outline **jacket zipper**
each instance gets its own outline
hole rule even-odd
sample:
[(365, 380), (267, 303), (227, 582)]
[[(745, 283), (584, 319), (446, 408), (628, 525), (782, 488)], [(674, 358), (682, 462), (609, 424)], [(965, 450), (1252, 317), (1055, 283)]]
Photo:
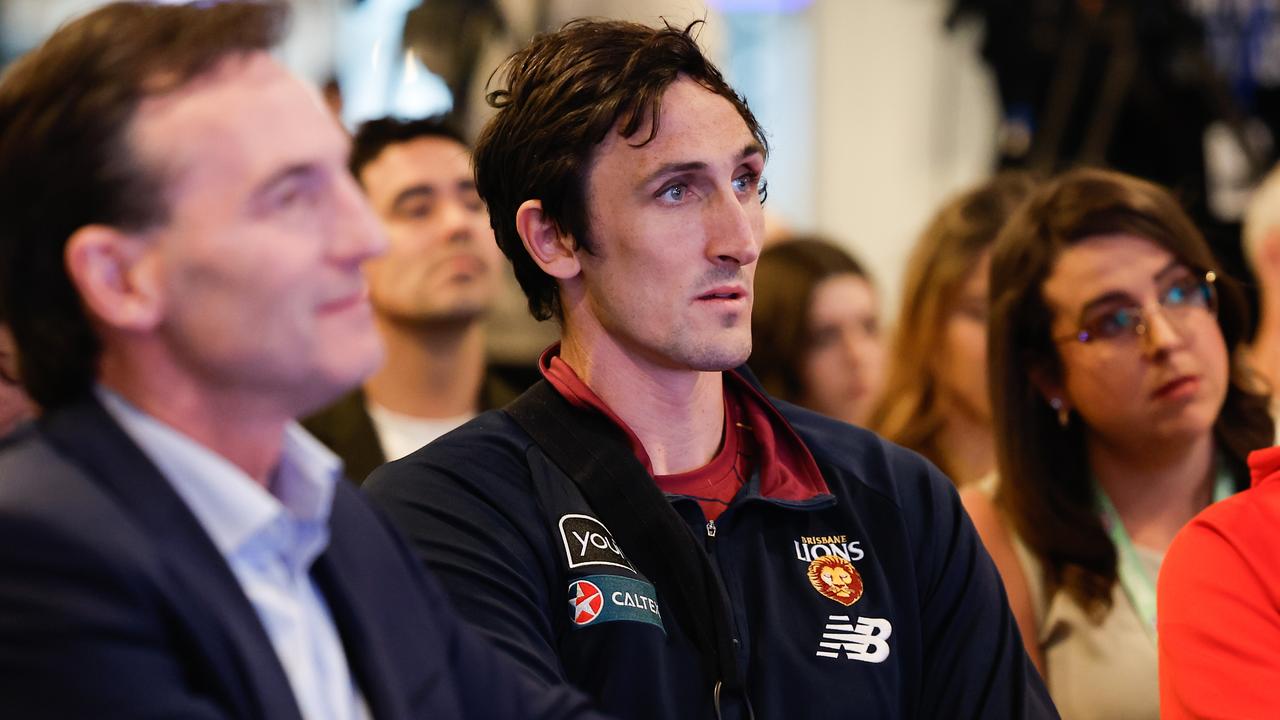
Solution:
[[(718, 529), (714, 520), (707, 520), (705, 527), (707, 542), (706, 547), (711, 563), (718, 567), (718, 560), (714, 552), (715, 540)], [(732, 618), (732, 608), (728, 607), (732, 620), (730, 630), (735, 659), (742, 643), (737, 636), (737, 627), (736, 618)], [(720, 700), (722, 684), (722, 680), (717, 680), (713, 693), (715, 714), (717, 720), (721, 718), (721, 709)], [(754, 712), (749, 699), (744, 692), (741, 699), (745, 705), (748, 720), (754, 720)], [(724, 582), (721, 577), (718, 582)], [(725, 591), (727, 596), (727, 587)]]

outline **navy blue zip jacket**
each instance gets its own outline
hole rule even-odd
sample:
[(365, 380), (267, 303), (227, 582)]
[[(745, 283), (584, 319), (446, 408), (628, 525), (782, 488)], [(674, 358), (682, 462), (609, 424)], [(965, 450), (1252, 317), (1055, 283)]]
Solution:
[[(673, 507), (702, 541), (729, 607), (733, 651), (744, 692), (718, 697), (690, 635), (667, 610), (669, 603), (632, 561), (572, 480), (506, 411), (489, 411), (417, 452), (376, 470), (364, 487), (391, 516), (447, 590), (461, 614), (541, 684), (574, 684), (592, 696), (600, 709), (622, 718), (1057, 718), (1042, 682), (1026, 656), (997, 573), (948, 480), (924, 459), (867, 431), (779, 402), (776, 407), (810, 452), (826, 485), (787, 500), (762, 494), (757, 471), (715, 523), (707, 523), (695, 500), (671, 497)], [(629, 453), (619, 445), (618, 463)], [(611, 423), (602, 413), (593, 422)]]

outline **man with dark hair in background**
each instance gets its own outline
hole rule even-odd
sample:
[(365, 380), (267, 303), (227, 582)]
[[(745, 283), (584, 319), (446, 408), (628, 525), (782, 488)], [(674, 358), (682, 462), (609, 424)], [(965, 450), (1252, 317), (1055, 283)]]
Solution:
[(468, 147), (462, 136), (448, 125), (436, 119), (404, 121), (388, 118), (364, 122), (354, 135), (350, 166), (390, 239), (387, 253), (364, 264), (376, 324), (387, 349), (386, 360), (363, 385), (303, 422), (304, 426), (343, 459), (349, 477), (359, 482), (386, 460), (401, 458), (475, 416), (479, 411), (503, 405), (519, 394), (486, 370), (484, 316), (493, 304), (498, 285), (501, 259), (484, 205), (475, 190)]
[(12, 323), (22, 381), (44, 414), (0, 451), (0, 703), (5, 717), (376, 718), (563, 716), (580, 711), (585, 699), (547, 693), (522, 698), (507, 664), (455, 618), (435, 583), (424, 576), (391, 527), (340, 476), (339, 461), (291, 421), (358, 383), (382, 358), (359, 266), (384, 248), (384, 239), (346, 167), (347, 140), (313, 92), (269, 55), (288, 18), (279, 1), (185, 4), (117, 3), (66, 25), (5, 75), (0, 88), (0, 315)]
[(627, 718), (1057, 717), (1024, 651), (997, 574), (949, 481), (921, 458), (860, 429), (769, 399), (740, 366), (749, 356), (752, 280), (763, 237), (762, 181), (768, 147), (752, 113), (698, 49), (691, 31), (606, 21), (576, 21), (518, 51), (496, 75), (503, 85), (489, 96), (498, 109), (475, 148), (477, 187), (488, 205), (499, 245), (512, 262), (535, 317), (560, 321), (563, 338), (539, 362), (546, 379), (502, 411), (488, 412), (425, 448), (374, 472), (365, 488), (391, 513), (470, 621), (547, 687), (583, 687), (605, 710)]

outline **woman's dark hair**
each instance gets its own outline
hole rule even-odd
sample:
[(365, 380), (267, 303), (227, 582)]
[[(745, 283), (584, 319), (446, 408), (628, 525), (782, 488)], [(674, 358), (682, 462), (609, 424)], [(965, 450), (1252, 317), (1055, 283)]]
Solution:
[(756, 271), (752, 319), (752, 353), (748, 362), (752, 370), (769, 393), (788, 402), (799, 402), (806, 392), (801, 367), (812, 343), (809, 333), (809, 316), (815, 289), (822, 281), (837, 275), (850, 274), (870, 282), (869, 275), (860, 263), (832, 242), (819, 237), (797, 237), (768, 247), (760, 255)]
[(1117, 551), (1097, 515), (1082, 423), (1074, 419), (1064, 428), (1032, 382), (1033, 371), (1061, 378), (1062, 364), (1050, 330), (1053, 317), (1042, 290), (1060, 254), (1077, 243), (1099, 235), (1125, 234), (1144, 238), (1167, 250), (1180, 262), (1197, 271), (1215, 270), (1219, 300), (1217, 319), (1230, 354), (1231, 370), (1228, 392), (1214, 426), (1215, 445), (1238, 479), (1247, 483), (1246, 455), (1252, 450), (1272, 445), (1274, 433), (1267, 397), (1253, 390), (1256, 386), (1238, 351), (1246, 333), (1246, 303), (1239, 285), (1221, 272), (1199, 230), (1167, 190), (1137, 178), (1100, 169), (1072, 170), (1039, 188), (1008, 222), (994, 245), (990, 275), (989, 369), (997, 459), (1001, 481), (995, 502), (1006, 512), (1029, 549), (1042, 561), (1049, 587), (1064, 587), (1081, 606), (1096, 612), (1108, 608), (1117, 573)]
[(702, 22), (698, 20), (681, 29), (666, 25), (658, 29), (631, 22), (580, 19), (570, 22), (556, 32), (537, 36), (530, 45), (511, 56), (492, 76), (504, 86), (489, 93), (486, 99), (498, 111), (484, 128), (475, 146), (474, 159), (477, 190), (487, 205), (496, 240), (512, 265), (535, 318), (542, 320), (562, 317), (556, 280), (545, 274), (527, 253), (516, 228), (516, 211), (525, 200), (540, 199), (544, 215), (580, 246), (591, 252), (585, 191), (586, 175), (596, 148), (615, 127), (621, 136), (629, 139), (648, 123), (648, 136), (633, 144), (638, 147), (648, 143), (658, 133), (662, 95), (679, 77), (687, 77), (730, 102), (762, 148), (768, 148), (763, 132), (744, 100), (728, 86), (718, 69), (701, 53), (693, 32)]
[(128, 134), (136, 109), (145, 98), (166, 94), (210, 70), (224, 58), (270, 48), (282, 38), (289, 10), (285, 2), (245, 1), (176, 5), (136, 2), (111, 3), (62, 27), (41, 46), (16, 62), (0, 80), (0, 224), (0, 316), (9, 321), (18, 351), (19, 374), (31, 397), (48, 409), (64, 404), (90, 391), (101, 348), (63, 263), (65, 244), (77, 229), (96, 223), (136, 232), (166, 222), (164, 180), (157, 169), (143, 167), (129, 149)]

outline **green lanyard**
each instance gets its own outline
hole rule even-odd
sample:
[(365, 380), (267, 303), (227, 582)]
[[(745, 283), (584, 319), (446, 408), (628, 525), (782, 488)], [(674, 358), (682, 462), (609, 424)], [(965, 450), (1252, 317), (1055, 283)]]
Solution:
[[(1124, 592), (1137, 613), (1144, 628), (1152, 641), (1156, 640), (1156, 581), (1148, 574), (1114, 506), (1095, 480), (1094, 485), (1097, 511), (1118, 553), (1118, 579)], [(1234, 490), (1234, 481), (1224, 464), (1219, 461), (1214, 487), (1212, 502), (1218, 502), (1232, 495)]]

